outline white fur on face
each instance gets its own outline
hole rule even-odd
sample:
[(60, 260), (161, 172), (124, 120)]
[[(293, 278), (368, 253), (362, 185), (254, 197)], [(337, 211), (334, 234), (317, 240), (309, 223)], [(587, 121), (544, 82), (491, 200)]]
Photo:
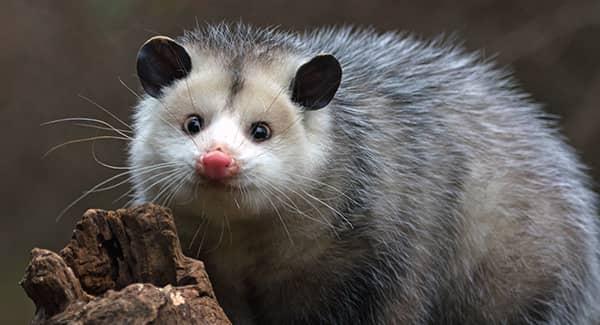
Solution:
[[(304, 113), (289, 100), (288, 85), (291, 68), (256, 68), (245, 71), (243, 86), (237, 94), (231, 95), (231, 75), (218, 65), (217, 61), (208, 59), (214, 64), (204, 65), (204, 71), (196, 67), (187, 78), (178, 82), (164, 90), (165, 96), (161, 99), (148, 98), (141, 102), (135, 116), (135, 137), (130, 152), (131, 165), (136, 169), (159, 164), (174, 164), (152, 172), (134, 174), (134, 185), (139, 203), (151, 201), (164, 204), (170, 193), (174, 193), (174, 203), (184, 203), (205, 213), (213, 211), (250, 209), (255, 214), (266, 208), (272, 209), (273, 201), (268, 198), (291, 187), (298, 187), (302, 180), (293, 176), (313, 177), (324, 159), (328, 140), (326, 135), (329, 124), (328, 114), (324, 110)], [(240, 167), (240, 173), (229, 181), (229, 187), (214, 187), (196, 175), (194, 168), (195, 161), (203, 154), (216, 146), (222, 146), (232, 155)], [(249, 138), (252, 123), (267, 122), (272, 131), (271, 139), (258, 143)], [(186, 117), (196, 114), (204, 119), (204, 129), (192, 137), (183, 132), (182, 127)], [(233, 215), (240, 214), (229, 211)]]

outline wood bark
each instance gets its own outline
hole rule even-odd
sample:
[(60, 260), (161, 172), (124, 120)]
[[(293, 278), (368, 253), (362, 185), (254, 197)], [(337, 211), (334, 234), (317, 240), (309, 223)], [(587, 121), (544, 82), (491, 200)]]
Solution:
[(133, 208), (108, 211), (94, 209), (88, 210), (77, 224), (71, 240), (58, 254), (48, 250), (36, 248), (32, 250), (32, 259), (21, 282), (23, 288), (36, 305), (36, 311), (31, 324), (231, 324), (217, 301), (202, 262), (183, 255), (172, 215), (168, 209), (151, 204)]

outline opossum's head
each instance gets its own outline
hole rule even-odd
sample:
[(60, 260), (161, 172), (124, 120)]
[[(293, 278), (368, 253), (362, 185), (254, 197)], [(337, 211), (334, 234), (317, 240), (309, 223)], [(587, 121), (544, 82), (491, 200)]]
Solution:
[[(317, 55), (307, 58), (283, 51), (269, 54), (269, 59), (261, 59), (261, 55), (231, 57), (224, 53), (207, 50), (194, 44), (180, 44), (166, 37), (155, 37), (146, 42), (139, 51), (137, 65), (138, 76), (147, 95), (138, 105), (135, 115), (135, 134), (130, 151), (130, 159), (138, 201), (151, 201), (164, 204), (186, 204), (202, 208), (206, 212), (236, 208), (250, 214), (280, 203), (286, 192), (299, 190), (299, 184), (308, 184), (327, 164), (327, 155), (329, 143), (330, 115), (326, 107), (334, 97), (340, 83), (342, 71), (338, 61), (331, 55)], [(264, 49), (255, 49), (264, 56)]]

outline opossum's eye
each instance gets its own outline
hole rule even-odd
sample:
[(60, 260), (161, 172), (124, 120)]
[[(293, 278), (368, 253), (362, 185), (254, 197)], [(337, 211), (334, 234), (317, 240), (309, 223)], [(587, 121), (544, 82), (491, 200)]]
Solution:
[(261, 142), (267, 140), (271, 137), (271, 130), (269, 126), (266, 122), (256, 122), (252, 124), (250, 130), (250, 134), (254, 141), (259, 142)]
[(185, 121), (183, 125), (183, 128), (185, 132), (191, 135), (197, 134), (197, 133), (201, 131), (204, 125), (204, 121), (200, 116), (196, 115), (190, 115)]

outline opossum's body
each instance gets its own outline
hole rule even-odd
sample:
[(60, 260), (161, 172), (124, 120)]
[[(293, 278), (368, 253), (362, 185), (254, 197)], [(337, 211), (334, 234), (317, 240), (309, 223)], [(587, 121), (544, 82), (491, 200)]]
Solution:
[[(425, 43), (410, 37), (344, 29), (328, 29), (300, 35), (235, 26), (222, 25), (192, 32), (179, 40), (192, 62), (184, 74), (159, 87), (141, 77), (146, 89), (156, 98), (146, 97), (135, 113), (135, 139), (129, 152), (133, 168), (172, 163), (168, 180), (159, 180), (163, 171), (137, 172), (134, 185), (139, 202), (162, 199), (161, 190), (174, 196), (173, 207), (182, 236), (188, 241), (198, 229), (193, 248), (205, 263), (221, 304), (235, 324), (597, 324), (600, 307), (596, 198), (587, 186), (588, 180), (571, 148), (566, 145), (538, 108), (505, 75), (475, 57), (441, 42)], [(290, 86), (300, 65), (321, 53), (329, 53), (339, 60), (343, 74), (338, 91), (326, 107), (309, 111), (294, 101)], [(239, 173), (228, 186), (217, 186), (195, 175), (193, 162), (215, 143), (226, 145), (240, 164)], [(274, 131), (271, 140), (253, 143), (243, 132), (255, 120), (267, 120)], [(203, 130), (192, 137), (181, 132), (181, 123), (192, 113), (202, 116)]]

